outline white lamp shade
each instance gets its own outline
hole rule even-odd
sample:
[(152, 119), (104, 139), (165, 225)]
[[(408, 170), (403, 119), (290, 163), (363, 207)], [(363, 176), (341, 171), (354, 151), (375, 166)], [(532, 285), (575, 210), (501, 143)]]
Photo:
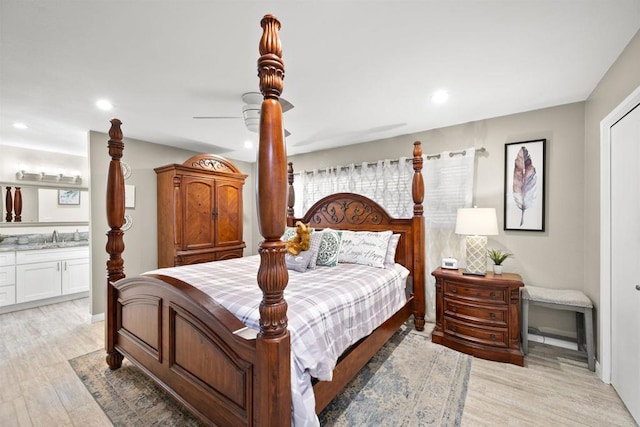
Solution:
[(456, 226), (455, 233), (463, 235), (479, 235), (483, 236), (492, 235), (499, 235), (498, 230), (497, 217), (495, 208), (458, 208), (457, 213)]

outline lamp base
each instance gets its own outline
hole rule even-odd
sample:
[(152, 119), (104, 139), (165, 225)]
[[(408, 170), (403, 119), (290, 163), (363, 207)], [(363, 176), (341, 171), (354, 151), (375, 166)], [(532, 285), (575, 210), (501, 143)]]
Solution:
[(470, 235), (466, 237), (466, 261), (467, 265), (465, 274), (478, 275), (482, 276), (486, 275), (486, 256), (487, 236), (482, 236)]

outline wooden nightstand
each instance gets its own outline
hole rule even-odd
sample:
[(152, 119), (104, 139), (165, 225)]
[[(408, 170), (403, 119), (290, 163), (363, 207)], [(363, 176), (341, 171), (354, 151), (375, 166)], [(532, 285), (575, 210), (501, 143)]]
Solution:
[(432, 274), (436, 279), (436, 326), (432, 334), (432, 341), (462, 352), (486, 359), (524, 366), (524, 356), (521, 348), (520, 329), (520, 287), (524, 286), (519, 275), (508, 273), (497, 275), (489, 272), (484, 276), (463, 275), (461, 270), (450, 270), (438, 268)]

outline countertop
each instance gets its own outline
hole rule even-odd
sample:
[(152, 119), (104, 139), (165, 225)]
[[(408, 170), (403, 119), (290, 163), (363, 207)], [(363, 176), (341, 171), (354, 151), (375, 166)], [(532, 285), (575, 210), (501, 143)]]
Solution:
[(25, 244), (9, 243), (4, 242), (0, 244), (0, 252), (21, 251), (39, 250), (46, 249), (59, 249), (66, 248), (85, 247), (89, 245), (88, 240), (81, 240), (79, 241), (71, 241), (52, 243), (53, 242), (43, 243), (29, 243)]

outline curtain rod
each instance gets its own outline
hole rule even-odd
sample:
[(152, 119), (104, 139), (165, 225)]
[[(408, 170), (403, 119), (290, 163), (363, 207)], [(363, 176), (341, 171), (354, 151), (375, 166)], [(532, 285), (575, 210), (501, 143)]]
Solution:
[[(351, 166), (331, 166), (333, 167), (321, 168), (317, 169), (320, 171), (328, 169), (332, 170), (336, 170), (347, 169)], [(451, 158), (455, 155), (460, 155), (464, 156), (467, 152), (466, 149), (461, 151), (453, 152), (448, 153)], [(427, 155), (424, 157), (428, 160), (435, 159), (439, 159), (441, 156), (441, 154), (437, 154), (433, 155)], [(481, 152), (486, 152), (486, 147), (482, 147), (475, 150), (476, 153)], [(397, 158), (393, 160), (386, 160), (392, 164), (400, 162)], [(368, 162), (367, 165), (370, 166), (376, 165), (379, 162)], [(360, 168), (362, 164), (353, 164), (354, 168)], [(295, 171), (293, 176), (301, 174), (299, 171)], [(406, 160), (410, 160), (413, 158), (407, 157)], [(310, 173), (312, 171), (303, 171), (306, 173)]]
[[(462, 156), (466, 155), (467, 150), (461, 150), (463, 151), (451, 152), (449, 153), (449, 157), (452, 157), (456, 155), (462, 155)], [(441, 154), (436, 154), (432, 155), (426, 155), (426, 159), (428, 160), (435, 159), (439, 159), (441, 156)], [(476, 153), (481, 153), (486, 152), (486, 148), (485, 147), (481, 147), (475, 150)]]

